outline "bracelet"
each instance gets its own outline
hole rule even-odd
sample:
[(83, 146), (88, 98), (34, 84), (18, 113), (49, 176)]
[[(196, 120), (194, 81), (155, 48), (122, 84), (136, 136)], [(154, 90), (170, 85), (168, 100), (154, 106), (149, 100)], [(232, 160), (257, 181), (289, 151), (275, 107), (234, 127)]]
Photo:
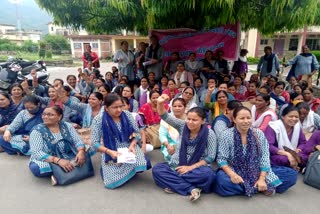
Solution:
[(61, 159), (60, 157), (56, 163), (57, 165)]

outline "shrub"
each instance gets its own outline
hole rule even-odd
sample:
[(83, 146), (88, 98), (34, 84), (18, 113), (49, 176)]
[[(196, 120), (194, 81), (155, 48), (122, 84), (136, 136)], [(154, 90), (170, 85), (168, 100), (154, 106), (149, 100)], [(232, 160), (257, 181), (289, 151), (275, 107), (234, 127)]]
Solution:
[(46, 53), (46, 58), (51, 59), (52, 57), (52, 50), (47, 50)]
[(57, 54), (61, 54), (61, 51), (64, 50), (68, 50), (70, 49), (70, 45), (69, 42), (64, 36), (60, 35), (51, 35), (47, 34), (44, 38), (44, 40), (50, 47), (52, 51), (53, 52)]
[(251, 57), (247, 57), (247, 60), (248, 64), (258, 64), (260, 59), (260, 58)]
[(28, 41), (24, 41), (21, 47), (21, 50), (27, 52), (35, 53), (38, 52), (39, 48), (39, 45), (38, 44), (31, 41), (32, 40), (26, 40)]
[(312, 54), (314, 54), (318, 61), (319, 63), (320, 61), (320, 51), (311, 51)]

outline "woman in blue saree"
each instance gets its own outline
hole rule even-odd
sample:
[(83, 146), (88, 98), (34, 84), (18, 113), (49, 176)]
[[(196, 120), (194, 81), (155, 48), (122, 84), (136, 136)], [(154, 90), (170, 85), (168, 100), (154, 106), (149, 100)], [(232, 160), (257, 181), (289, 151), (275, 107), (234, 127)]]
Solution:
[(11, 155), (19, 154), (22, 155), (30, 155), (29, 136), (31, 131), (33, 127), (43, 122), (42, 119), (42, 114), (43, 110), (40, 106), (40, 100), (36, 96), (32, 95), (28, 95), (23, 98), (23, 102), (25, 110), (20, 111), (13, 121), (5, 131), (3, 136), (0, 136), (0, 145), (4, 150), (7, 153)]

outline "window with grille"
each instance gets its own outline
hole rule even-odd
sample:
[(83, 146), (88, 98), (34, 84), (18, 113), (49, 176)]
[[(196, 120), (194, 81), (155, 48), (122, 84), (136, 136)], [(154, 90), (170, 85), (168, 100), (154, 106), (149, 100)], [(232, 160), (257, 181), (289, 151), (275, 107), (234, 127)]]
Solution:
[(289, 46), (289, 51), (297, 51), (298, 47), (298, 43), (299, 43), (298, 39), (297, 39), (293, 38), (295, 39), (290, 39)]
[(260, 45), (267, 45), (268, 43), (268, 39), (261, 39), (260, 41)]
[(306, 44), (309, 48), (311, 50), (320, 50), (320, 39), (314, 38), (316, 39), (306, 39)]

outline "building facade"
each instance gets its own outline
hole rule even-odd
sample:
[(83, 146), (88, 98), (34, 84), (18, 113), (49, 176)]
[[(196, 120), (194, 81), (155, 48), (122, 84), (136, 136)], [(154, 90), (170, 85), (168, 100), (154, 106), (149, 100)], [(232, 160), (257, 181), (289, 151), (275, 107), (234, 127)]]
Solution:
[(92, 51), (97, 53), (100, 58), (104, 58), (111, 57), (117, 50), (121, 48), (121, 42), (126, 40), (129, 44), (129, 49), (132, 50), (138, 47), (139, 42), (144, 42), (148, 43), (149, 41), (148, 37), (139, 36), (133, 35), (125, 35), (127, 36), (121, 35), (69, 35), (68, 37), (70, 41), (71, 46), (72, 58), (81, 58), (85, 50), (87, 45), (91, 45)]
[(78, 31), (76, 31), (71, 28), (61, 26), (57, 25), (56, 26), (53, 22), (49, 22), (48, 25), (48, 33), (51, 35), (61, 35), (65, 36), (72, 35), (89, 35), (87, 34), (89, 33), (82, 29)]
[(297, 30), (297, 31), (276, 33), (272, 36), (265, 36), (261, 34), (255, 29), (250, 30), (246, 32), (242, 32), (241, 38), (241, 42), (240, 47), (249, 50), (248, 56), (254, 57), (258, 57), (264, 55), (264, 46), (270, 46), (273, 48), (273, 52), (279, 56), (288, 59), (302, 52), (301, 51), (302, 45), (306, 44), (312, 50), (320, 50), (320, 26), (313, 26), (307, 27), (307, 26), (302, 29)]
[(7, 39), (17, 44), (21, 44), (25, 41), (30, 40), (36, 43), (40, 41), (42, 32), (37, 30), (19, 30), (13, 25), (0, 24), (0, 38), (3, 39)]

